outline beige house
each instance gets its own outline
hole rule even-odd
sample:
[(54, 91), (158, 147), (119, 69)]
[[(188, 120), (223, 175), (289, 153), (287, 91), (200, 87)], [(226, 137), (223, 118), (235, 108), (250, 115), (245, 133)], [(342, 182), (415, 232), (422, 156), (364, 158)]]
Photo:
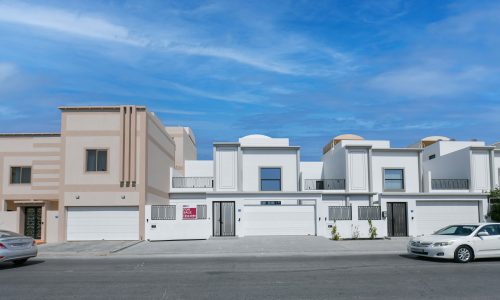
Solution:
[(0, 228), (16, 231), (46, 242), (73, 240), (130, 240), (145, 239), (145, 204), (168, 204), (170, 189), (170, 168), (182, 170), (186, 159), (196, 159), (196, 148), (194, 135), (188, 127), (165, 127), (155, 115), (142, 106), (115, 106), (93, 107), (61, 107), (61, 133), (0, 134)]

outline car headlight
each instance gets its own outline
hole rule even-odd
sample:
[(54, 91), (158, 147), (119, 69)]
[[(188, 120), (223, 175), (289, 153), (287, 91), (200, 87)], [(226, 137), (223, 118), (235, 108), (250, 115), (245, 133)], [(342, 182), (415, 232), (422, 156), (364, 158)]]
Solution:
[(433, 244), (433, 246), (438, 247), (443, 246), (447, 246), (453, 244), (453, 241), (449, 241), (447, 242), (437, 242)]

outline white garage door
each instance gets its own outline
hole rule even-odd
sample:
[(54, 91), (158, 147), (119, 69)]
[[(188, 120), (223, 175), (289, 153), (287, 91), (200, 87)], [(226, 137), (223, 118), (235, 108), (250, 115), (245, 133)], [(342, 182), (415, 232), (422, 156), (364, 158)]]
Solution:
[(245, 235), (315, 235), (315, 227), (314, 206), (276, 205), (262, 205), (260, 206), (245, 206), (243, 220), (245, 231)]
[(450, 225), (464, 223), (477, 223), (479, 220), (479, 207), (477, 201), (416, 201), (416, 212), (417, 234), (430, 234), (441, 228)]
[(68, 207), (67, 216), (67, 240), (71, 241), (82, 240), (139, 240), (139, 213), (137, 207)]

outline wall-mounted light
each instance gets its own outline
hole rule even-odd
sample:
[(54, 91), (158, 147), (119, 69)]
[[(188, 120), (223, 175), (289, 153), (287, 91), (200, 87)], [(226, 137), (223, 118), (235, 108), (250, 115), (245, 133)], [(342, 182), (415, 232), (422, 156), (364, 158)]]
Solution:
[(79, 195), (75, 195), (76, 200), (77, 199), (80, 199), (80, 196)]
[(121, 199), (125, 199), (125, 195), (123, 195), (122, 194)]

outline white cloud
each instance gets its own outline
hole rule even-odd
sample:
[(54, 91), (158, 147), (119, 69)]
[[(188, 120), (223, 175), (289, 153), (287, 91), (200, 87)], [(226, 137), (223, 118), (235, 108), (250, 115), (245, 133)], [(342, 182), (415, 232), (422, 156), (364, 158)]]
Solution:
[(163, 108), (159, 109), (152, 109), (153, 112), (158, 113), (162, 113), (180, 115), (205, 115), (205, 112), (195, 111), (188, 110), (170, 109), (166, 108)]
[(0, 3), (0, 21), (5, 22), (33, 26), (58, 31), (90, 38), (99, 39), (117, 42), (139, 46), (145, 45), (145, 41), (131, 37), (127, 28), (112, 23), (104, 19), (67, 11), (59, 9), (15, 3)]
[(375, 77), (368, 83), (370, 87), (390, 93), (406, 96), (421, 96), (425, 97), (440, 96), (450, 96), (473, 90), (480, 85), (478, 85), (490, 72), (485, 68), (481, 66), (475, 66), (462, 71), (448, 70), (443, 70), (438, 67), (428, 66), (426, 67), (412, 67), (383, 73)]
[(17, 73), (17, 69), (15, 65), (10, 63), (1, 63), (0, 61), (0, 82), (4, 81), (10, 78), (16, 74)]

